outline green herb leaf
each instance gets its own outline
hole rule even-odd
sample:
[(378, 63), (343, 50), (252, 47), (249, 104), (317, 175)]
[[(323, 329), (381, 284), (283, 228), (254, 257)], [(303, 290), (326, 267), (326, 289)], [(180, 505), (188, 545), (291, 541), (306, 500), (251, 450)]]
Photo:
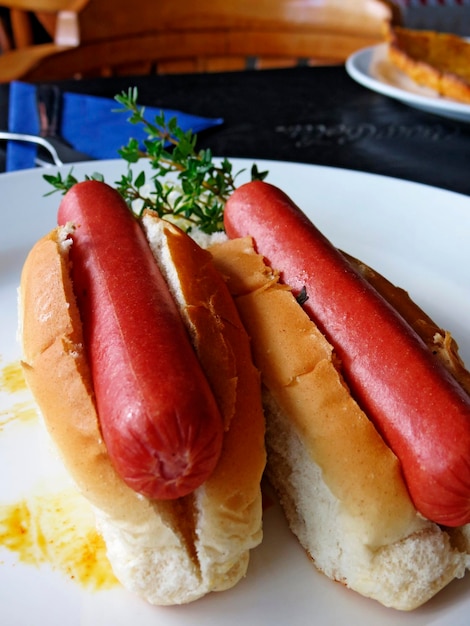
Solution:
[[(146, 136), (143, 151), (136, 139), (130, 138), (127, 145), (118, 150), (119, 154), (128, 164), (128, 170), (114, 185), (133, 212), (139, 215), (146, 209), (152, 209), (161, 217), (176, 221), (178, 225), (188, 231), (194, 226), (209, 234), (223, 230), (223, 214), (225, 202), (236, 187), (235, 180), (243, 170), (233, 174), (232, 165), (226, 157), (221, 163), (215, 163), (210, 149), (196, 151), (197, 135), (190, 131), (182, 131), (176, 118), (166, 119), (163, 112), (152, 121), (146, 120), (144, 107), (138, 105), (138, 90), (134, 87), (114, 97), (116, 102), (122, 106), (114, 111), (127, 113), (130, 124), (143, 124)], [(56, 190), (64, 193), (79, 181), (70, 173), (64, 178), (60, 175), (44, 175), (45, 180), (54, 187), (53, 194)], [(143, 171), (134, 178), (131, 167), (142, 158), (149, 159), (152, 171), (150, 181)], [(259, 172), (255, 163), (251, 169), (251, 180), (264, 180), (269, 172)], [(104, 180), (102, 175), (94, 174), (89, 178)]]

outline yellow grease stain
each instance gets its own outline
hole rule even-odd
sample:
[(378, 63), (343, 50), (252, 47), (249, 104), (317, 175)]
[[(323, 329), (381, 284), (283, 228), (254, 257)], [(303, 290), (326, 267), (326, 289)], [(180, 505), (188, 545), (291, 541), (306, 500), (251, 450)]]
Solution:
[(84, 499), (74, 489), (53, 494), (33, 496), (16, 503), (7, 505), (0, 505), (0, 545), (17, 554), (20, 562), (36, 566), (48, 564), (55, 570), (59, 571), (88, 589), (93, 591), (109, 589), (119, 584), (113, 573), (107, 557), (104, 541), (96, 530), (93, 513)]
[(17, 422), (26, 423), (35, 421), (38, 417), (37, 409), (29, 402), (17, 402), (7, 409), (0, 411), (0, 431), (6, 426), (13, 422)]
[(5, 366), (0, 370), (0, 388), (10, 393), (12, 393), (26, 390), (26, 384), (20, 362), (16, 361)]
[[(6, 409), (0, 410), (0, 430), (12, 422), (20, 422), (24, 423), (31, 422), (37, 419), (38, 415), (35, 407), (33, 403), (24, 401), (13, 404)], [(4, 366), (0, 371), (0, 389), (10, 394), (22, 392), (27, 390), (27, 388), (20, 362), (16, 361)]]

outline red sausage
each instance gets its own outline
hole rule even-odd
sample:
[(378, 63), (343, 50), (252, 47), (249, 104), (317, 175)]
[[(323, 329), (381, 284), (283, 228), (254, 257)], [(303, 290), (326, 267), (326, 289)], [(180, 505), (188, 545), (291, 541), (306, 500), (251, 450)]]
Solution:
[(75, 185), (65, 196), (59, 208), (58, 221), (61, 226), (71, 221), (76, 227), (71, 248), (72, 278), (84, 329), (85, 341), (91, 367), (100, 425), (110, 458), (121, 477), (130, 487), (150, 498), (167, 499), (186, 495), (203, 483), (213, 471), (220, 455), (223, 436), (222, 418), (190, 342), (179, 313), (150, 250), (143, 232), (117, 191), (101, 182), (87, 181)]
[(297, 294), (305, 287), (308, 298), (304, 305), (306, 311), (328, 338), (342, 361), (345, 377), (356, 398), (400, 460), (411, 497), (418, 511), (431, 520), (444, 525), (457, 526), (470, 522), (470, 398), (443, 367), (434, 359), (425, 344), (394, 310), (356, 271), (283, 192), (271, 185), (259, 181), (245, 184), (234, 192), (225, 207), (225, 228), (229, 237), (252, 235), (259, 253), (266, 257), (270, 265), (281, 270), (281, 277)]

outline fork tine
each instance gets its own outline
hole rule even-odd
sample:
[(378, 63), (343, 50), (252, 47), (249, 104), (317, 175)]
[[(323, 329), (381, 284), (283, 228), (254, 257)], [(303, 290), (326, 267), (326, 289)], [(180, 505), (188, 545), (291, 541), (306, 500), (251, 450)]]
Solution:
[(51, 156), (55, 165), (60, 166), (64, 164), (63, 162), (59, 157), (57, 152), (54, 146), (48, 141), (42, 137), (22, 133), (18, 133), (6, 131), (0, 131), (0, 140), (9, 141), (20, 141), (30, 143), (34, 143), (43, 147), (48, 151)]

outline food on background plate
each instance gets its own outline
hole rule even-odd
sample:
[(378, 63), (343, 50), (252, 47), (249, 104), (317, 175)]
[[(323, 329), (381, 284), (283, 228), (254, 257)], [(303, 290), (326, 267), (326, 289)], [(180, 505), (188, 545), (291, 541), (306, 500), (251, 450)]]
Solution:
[(392, 64), (401, 70), (418, 84), (432, 89), (442, 96), (447, 97), (465, 103), (470, 103), (470, 42), (463, 38), (453, 34), (443, 33), (433, 31), (417, 30), (395, 27), (388, 30), (388, 57)]

